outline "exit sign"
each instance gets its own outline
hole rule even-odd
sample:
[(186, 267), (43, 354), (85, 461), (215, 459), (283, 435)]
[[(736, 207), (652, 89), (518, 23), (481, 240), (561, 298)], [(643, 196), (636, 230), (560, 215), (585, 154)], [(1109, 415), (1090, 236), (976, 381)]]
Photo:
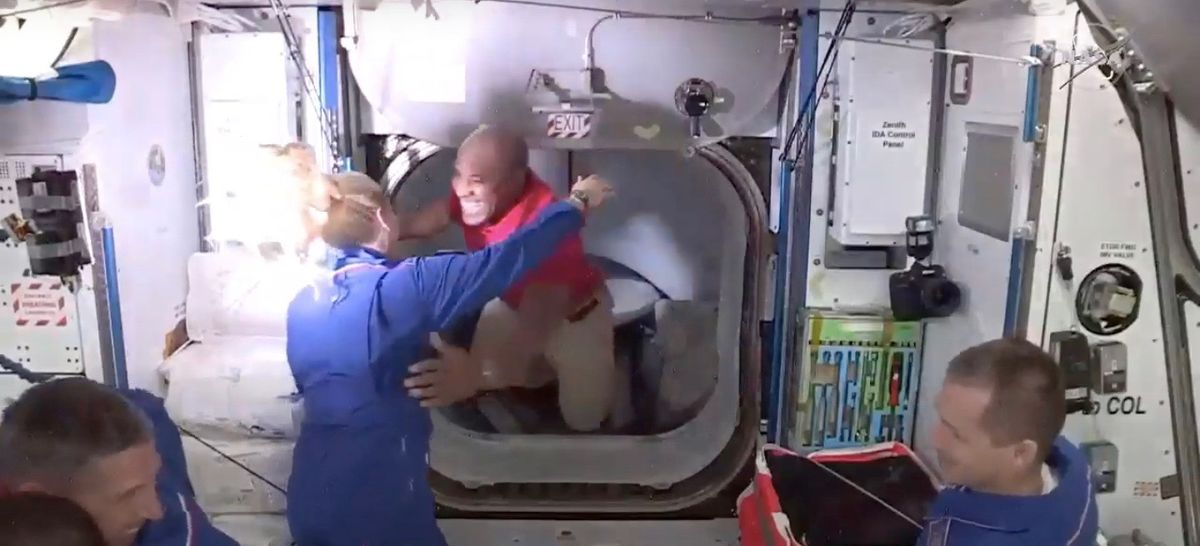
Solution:
[(563, 139), (583, 139), (590, 135), (592, 113), (576, 112), (559, 112), (548, 114), (547, 123), (547, 135), (552, 138)]

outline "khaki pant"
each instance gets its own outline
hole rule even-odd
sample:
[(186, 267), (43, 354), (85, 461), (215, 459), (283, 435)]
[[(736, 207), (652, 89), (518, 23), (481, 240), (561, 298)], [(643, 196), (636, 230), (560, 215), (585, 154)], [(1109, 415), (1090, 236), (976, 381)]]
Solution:
[[(546, 371), (552, 372), (559, 382), (559, 406), (565, 422), (572, 430), (589, 431), (599, 428), (612, 411), (618, 385), (613, 346), (613, 302), (607, 291), (602, 289), (597, 295), (600, 303), (581, 320), (574, 322), (563, 321), (550, 337), (544, 350), (545, 362), (551, 370), (539, 365), (542, 359), (516, 365), (517, 369), (496, 370), (498, 377), (507, 384), (517, 386), (538, 386), (547, 382)], [(517, 312), (501, 300), (497, 299), (488, 303), (483, 309), (476, 327), (471, 353), (485, 357), (498, 354), (500, 348), (510, 340), (519, 324)]]

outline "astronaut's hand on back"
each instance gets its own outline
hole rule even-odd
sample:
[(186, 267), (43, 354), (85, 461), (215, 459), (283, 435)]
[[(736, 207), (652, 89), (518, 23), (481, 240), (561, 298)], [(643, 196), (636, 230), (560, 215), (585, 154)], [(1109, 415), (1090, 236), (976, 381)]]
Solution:
[(470, 398), (486, 387), (486, 377), (482, 366), (464, 349), (447, 344), (436, 333), (431, 335), (431, 343), (439, 354), (439, 358), (426, 360), (417, 363), (409, 367), (410, 376), (403, 382), (411, 397), (418, 399), (422, 407), (444, 407)]
[(597, 208), (612, 197), (615, 193), (611, 185), (602, 178), (596, 175), (592, 175), (580, 179), (571, 187), (570, 194), (567, 200), (585, 212)]

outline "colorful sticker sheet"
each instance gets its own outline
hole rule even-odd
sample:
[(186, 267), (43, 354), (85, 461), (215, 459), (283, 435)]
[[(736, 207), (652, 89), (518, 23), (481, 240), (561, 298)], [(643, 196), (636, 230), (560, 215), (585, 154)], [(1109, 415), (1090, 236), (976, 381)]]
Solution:
[(806, 322), (804, 350), (797, 353), (803, 358), (790, 400), (794, 402), (789, 444), (799, 448), (835, 448), (859, 446), (881, 442), (898, 441), (911, 444), (921, 363), (920, 343), (922, 330), (920, 322), (899, 322), (875, 315), (837, 315), (810, 311)]

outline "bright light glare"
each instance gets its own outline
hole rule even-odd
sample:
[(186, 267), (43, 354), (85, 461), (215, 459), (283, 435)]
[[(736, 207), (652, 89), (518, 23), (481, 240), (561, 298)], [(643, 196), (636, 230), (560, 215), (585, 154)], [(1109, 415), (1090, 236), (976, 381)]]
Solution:
[(18, 28), (16, 20), (10, 19), (0, 27), (0, 52), (9, 52), (0, 56), (0, 76), (27, 78), (41, 78), (53, 74), (52, 65), (62, 50), (68, 39), (72, 27), (50, 20), (36, 19), (28, 20)]
[(242, 149), (233, 163), (239, 166), (237, 180), (224, 180), (225, 184), (210, 186), (210, 196), (200, 204), (208, 206), (211, 223), (209, 238), (219, 247), (240, 246), (255, 250), (266, 244), (279, 244), (286, 257), (296, 257), (302, 251), (312, 250), (305, 246), (306, 230), (300, 216), (306, 201), (302, 191), (309, 186), (298, 173), (294, 162), (286, 157), (281, 157), (264, 147), (248, 147)]

